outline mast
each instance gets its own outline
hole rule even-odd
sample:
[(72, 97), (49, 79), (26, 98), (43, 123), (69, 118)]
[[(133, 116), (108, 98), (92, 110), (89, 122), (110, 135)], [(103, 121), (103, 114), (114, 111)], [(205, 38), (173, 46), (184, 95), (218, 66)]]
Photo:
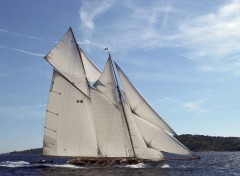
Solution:
[(80, 50), (79, 51), (79, 46), (77, 42), (71, 27), (70, 26), (71, 33), (72, 31), (73, 38), (77, 48), (77, 50), (79, 54), (80, 59), (82, 64), (84, 73), (88, 86), (89, 88), (89, 83), (87, 77), (85, 67), (83, 63), (83, 62)]
[[(70, 26), (71, 33), (72, 31), (73, 38), (77, 48), (77, 50), (79, 54), (80, 59), (82, 64), (85, 77), (86, 81), (88, 85), (88, 89), (89, 97), (88, 97), (91, 101), (90, 90), (90, 86), (89, 81), (88, 81), (86, 72), (85, 68), (81, 54), (80, 49), (75, 37), (71, 27)], [(99, 149), (97, 140), (96, 139), (97, 147), (97, 154), (99, 154)], [(95, 127), (94, 130), (94, 131), (96, 135)], [(94, 120), (93, 118), (92, 120)]]
[(132, 148), (133, 149), (134, 157), (136, 157), (135, 149), (134, 148), (132, 139), (130, 130), (128, 122), (124, 108), (122, 99), (122, 95), (119, 87), (118, 81), (116, 76), (115, 69), (114, 69), (110, 53), (108, 50), (109, 57), (111, 61), (111, 64), (113, 71), (116, 83), (117, 86), (116, 86), (118, 94), (120, 101), (121, 106), (123, 111), (124, 118), (126, 123), (129, 135)]

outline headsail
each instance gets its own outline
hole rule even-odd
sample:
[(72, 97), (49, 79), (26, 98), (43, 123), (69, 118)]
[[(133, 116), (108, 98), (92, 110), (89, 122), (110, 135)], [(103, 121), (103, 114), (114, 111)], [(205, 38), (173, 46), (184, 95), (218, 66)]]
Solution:
[(90, 89), (93, 111), (94, 121), (97, 137), (98, 144), (101, 152), (102, 156), (107, 157), (134, 157), (128, 133), (127, 132), (127, 128), (125, 122), (122, 117), (122, 115), (117, 106), (112, 103), (107, 96), (97, 90), (96, 90), (92, 88)]
[(89, 82), (93, 82), (97, 81), (101, 74), (101, 72), (97, 66), (88, 58), (81, 48), (79, 48), (81, 56), (85, 70), (87, 78), (87, 79)]
[(62, 38), (61, 40), (53, 50), (44, 57), (50, 64), (70, 82), (74, 85), (86, 95), (89, 96), (88, 84), (83, 64), (82, 63), (77, 44), (74, 37), (71, 27)]
[(130, 131), (131, 138), (132, 136), (133, 145), (136, 155), (137, 158), (145, 159), (158, 160), (162, 160), (164, 157), (162, 153), (158, 150), (151, 148), (148, 147), (145, 142), (135, 122), (133, 118), (133, 114), (132, 113), (129, 105), (127, 101), (128, 100), (123, 99), (124, 110), (126, 115), (128, 124), (129, 124)]
[(176, 139), (163, 130), (158, 127), (134, 114), (133, 113), (134, 120), (136, 123), (139, 130), (145, 141), (148, 145), (149, 146), (160, 151), (176, 154), (183, 155), (191, 156), (193, 155), (191, 151), (190, 151), (182, 144)]
[(110, 57), (109, 58), (104, 69), (104, 70), (99, 78), (95, 83), (93, 86), (109, 98), (113, 104), (114, 103), (116, 106), (118, 103), (118, 96), (116, 88), (116, 83), (114, 74), (112, 65), (112, 61)]
[(142, 118), (151, 123), (168, 132), (172, 134), (176, 134), (175, 133), (170, 127), (156, 112), (149, 104), (144, 98), (138, 91), (123, 72), (117, 64), (116, 63), (116, 67), (120, 78), (124, 88), (126, 96), (130, 104), (132, 111), (138, 115)]
[(59, 74), (54, 70), (53, 75), (51, 88), (50, 90), (46, 116), (44, 135), (44, 141), (43, 154), (53, 156), (74, 156), (97, 157), (98, 151), (96, 137), (93, 120), (92, 113), (91, 101), (82, 93)]

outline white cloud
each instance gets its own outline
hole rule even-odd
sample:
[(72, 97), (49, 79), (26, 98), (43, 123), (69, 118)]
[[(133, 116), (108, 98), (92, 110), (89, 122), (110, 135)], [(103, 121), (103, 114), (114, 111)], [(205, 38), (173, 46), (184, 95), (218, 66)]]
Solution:
[(187, 102), (189, 103), (185, 103), (181, 106), (184, 108), (188, 109), (192, 109), (197, 110), (195, 109), (200, 109), (200, 107), (198, 103), (192, 102)]
[(178, 101), (172, 98), (167, 96), (168, 97), (166, 97), (159, 99), (158, 98), (158, 102), (165, 102), (163, 103), (168, 102), (176, 102)]
[[(110, 47), (112, 52), (127, 52), (133, 49), (144, 49), (148, 50), (167, 47), (172, 48), (181, 48), (175, 53), (181, 56), (193, 60), (200, 72), (226, 73), (236, 76), (240, 76), (240, 64), (239, 66), (240, 58), (240, 1), (234, 0), (222, 5), (215, 5), (214, 8), (209, 8), (208, 11), (199, 11), (196, 13), (189, 7), (184, 9), (175, 2), (164, 1), (152, 2), (143, 4), (131, 1), (124, 1), (120, 3), (111, 0), (99, 3), (95, 1), (92, 2), (86, 1), (82, 4), (80, 12), (81, 22), (87, 33), (92, 35), (85, 36), (95, 36), (85, 40), (85, 44), (105, 47), (106, 46)], [(104, 12), (108, 10), (114, 13), (114, 18), (108, 18), (107, 24), (104, 18)], [(99, 25), (97, 30), (93, 30), (95, 25)], [(116, 5), (121, 10), (115, 10)], [(96, 19), (101, 22), (95, 24)], [(198, 5), (197, 1), (191, 4)]]
[(84, 1), (81, 8), (79, 12), (80, 17), (82, 26), (91, 31), (93, 31), (94, 27), (94, 19), (99, 15), (100, 15), (110, 8), (111, 6), (114, 2), (114, 0), (106, 0), (102, 1)]
[(185, 39), (183, 44), (194, 51), (190, 54), (192, 58), (207, 57), (211, 56), (217, 60), (221, 59), (231, 54), (239, 53), (240, 49), (240, 45), (237, 44), (240, 42), (240, 30), (239, 32), (240, 24), (240, 1), (233, 1), (229, 4), (225, 5), (221, 7), (216, 11), (205, 15), (200, 16), (185, 23), (180, 25), (180, 35)]
[(197, 102), (187, 102), (181, 105), (181, 108), (191, 110), (196, 110), (200, 112), (208, 112), (208, 110), (202, 107), (202, 104), (206, 101), (201, 101)]

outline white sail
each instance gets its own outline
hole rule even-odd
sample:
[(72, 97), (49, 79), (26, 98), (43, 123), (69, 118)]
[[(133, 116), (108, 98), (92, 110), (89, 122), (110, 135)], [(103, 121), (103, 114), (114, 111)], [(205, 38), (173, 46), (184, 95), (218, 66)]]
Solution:
[(182, 144), (176, 139), (160, 128), (134, 114), (133, 115), (134, 119), (141, 134), (148, 145), (149, 146), (155, 149), (166, 152), (171, 153), (182, 155), (192, 156), (192, 153)]
[(92, 108), (90, 99), (81, 92), (66, 80), (61, 75), (54, 71), (52, 81), (51, 89), (49, 95), (48, 105), (47, 107), (45, 127), (44, 134), (44, 146), (43, 151), (44, 155), (69, 156), (96, 157), (98, 153), (97, 143), (96, 138), (92, 114)]
[(104, 69), (104, 70), (99, 78), (95, 83), (93, 86), (95, 87), (101, 92), (105, 95), (116, 105), (118, 104), (118, 96), (116, 88), (116, 83), (114, 74), (112, 65), (112, 61), (110, 57), (109, 58)]
[(76, 42), (72, 32), (71, 27), (62, 38), (61, 40), (53, 50), (45, 56), (45, 59), (59, 72), (66, 78), (86, 95), (89, 96), (88, 83), (86, 79), (86, 77), (84, 69)]
[[(116, 158), (128, 158), (128, 161), (134, 161), (135, 157), (138, 159), (157, 161), (165, 159), (163, 152), (165, 152), (189, 156), (194, 156), (185, 146), (172, 136), (174, 132), (168, 125), (156, 112), (137, 90), (120, 68), (116, 65), (117, 70), (126, 94), (124, 94), (120, 91), (110, 55), (106, 65), (102, 73), (97, 67), (85, 54), (82, 49), (78, 47), (71, 29), (71, 27), (57, 45), (45, 58), (54, 68), (46, 115), (44, 133), (43, 154), (49, 156), (78, 157), (85, 158), (87, 162), (89, 158), (95, 157), (97, 163), (97, 157)], [(88, 82), (94, 83), (92, 87)]]
[(101, 71), (99, 69), (86, 55), (82, 50), (83, 49), (79, 48), (81, 56), (85, 70), (87, 78), (87, 79), (89, 82), (93, 82), (97, 81), (97, 80), (100, 76), (101, 75)]
[(92, 103), (94, 120), (95, 128), (97, 136), (98, 145), (102, 156), (107, 157), (133, 157), (133, 153), (126, 125), (119, 110), (108, 98), (108, 97), (103, 94), (97, 90), (96, 90), (92, 88), (90, 90)]
[(126, 96), (130, 104), (132, 111), (138, 115), (142, 118), (151, 123), (168, 132), (172, 134), (176, 134), (175, 133), (169, 126), (156, 112), (149, 104), (144, 98), (138, 91), (123, 72), (117, 64), (116, 63), (116, 67), (120, 78), (124, 88)]
[(133, 118), (133, 114), (132, 113), (129, 105), (127, 101), (125, 100), (123, 100), (124, 110), (127, 118), (127, 122), (129, 126), (130, 130), (130, 133), (133, 143), (134, 150), (137, 158), (145, 159), (149, 159), (157, 161), (158, 160), (162, 160), (164, 157), (162, 153), (158, 150), (153, 149), (148, 147), (145, 142)]

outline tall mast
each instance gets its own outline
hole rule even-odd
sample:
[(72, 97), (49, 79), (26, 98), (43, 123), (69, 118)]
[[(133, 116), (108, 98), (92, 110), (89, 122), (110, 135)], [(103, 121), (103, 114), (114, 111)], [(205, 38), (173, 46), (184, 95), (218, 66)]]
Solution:
[(81, 54), (78, 43), (77, 42), (71, 27), (70, 28), (70, 29), (72, 33), (74, 40), (75, 43), (78, 51), (79, 55), (83, 68), (84, 74), (89, 88), (89, 85), (90, 87), (87, 77), (85, 67), (83, 63), (82, 57)]
[(111, 61), (111, 64), (113, 71), (116, 83), (117, 86), (116, 86), (118, 94), (120, 101), (121, 106), (123, 110), (123, 113), (124, 117), (127, 127), (130, 138), (131, 145), (133, 150), (134, 156), (135, 158), (136, 156), (136, 154), (134, 148), (132, 139), (129, 125), (127, 119), (125, 111), (123, 104), (122, 98), (122, 94), (119, 87), (118, 81), (116, 76), (115, 69), (114, 69), (110, 53), (108, 50), (109, 57)]

